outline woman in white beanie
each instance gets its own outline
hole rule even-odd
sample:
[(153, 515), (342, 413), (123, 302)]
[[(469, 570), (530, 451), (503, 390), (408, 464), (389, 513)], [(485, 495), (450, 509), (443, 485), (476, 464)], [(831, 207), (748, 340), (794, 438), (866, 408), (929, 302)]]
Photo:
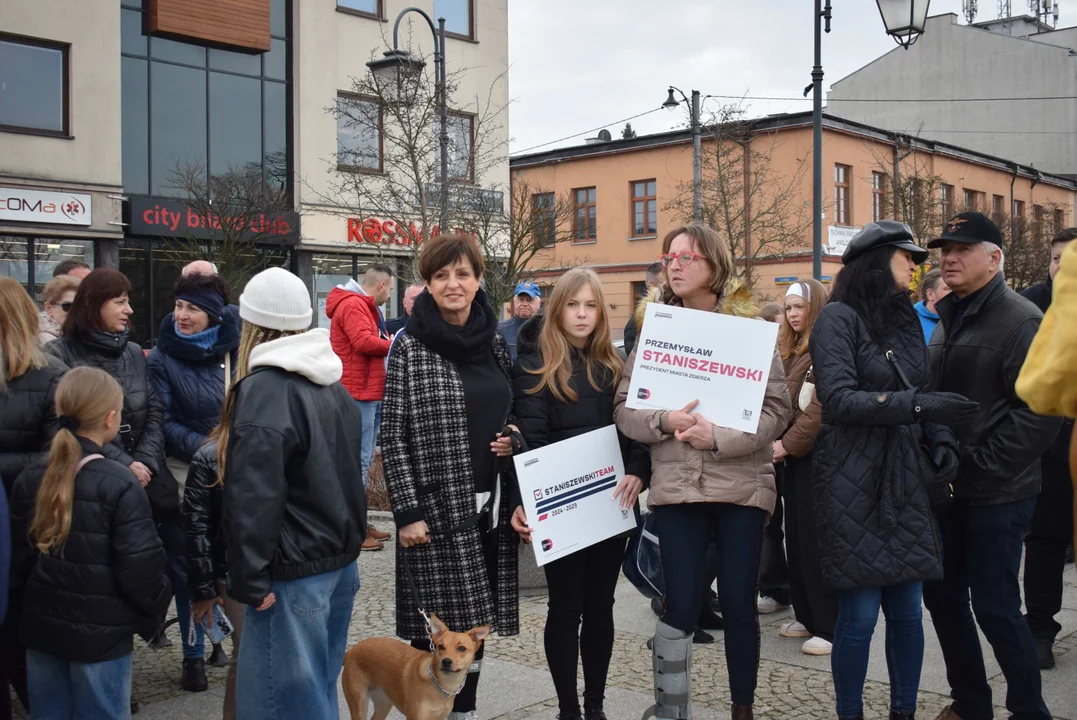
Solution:
[(224, 405), (217, 463), (224, 488), (224, 534), (228, 550), (228, 596), (249, 606), (245, 616), (236, 690), (236, 718), (253, 720), (338, 717), (337, 678), (341, 672), (353, 603), (359, 584), (356, 562), (366, 531), (365, 497), (360, 479), (361, 416), (352, 398), (340, 383), (342, 365), (332, 349), (327, 329), (308, 330), (313, 315), (308, 289), (297, 276), (276, 267), (260, 273), (248, 283), (239, 301), (243, 325), (235, 378)]

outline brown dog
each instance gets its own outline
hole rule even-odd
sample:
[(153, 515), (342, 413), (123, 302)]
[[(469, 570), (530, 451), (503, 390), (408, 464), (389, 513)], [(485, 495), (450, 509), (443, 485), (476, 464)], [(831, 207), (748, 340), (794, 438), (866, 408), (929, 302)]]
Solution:
[(409, 720), (445, 720), (452, 709), (455, 696), (463, 685), (476, 653), (492, 630), (489, 625), (474, 628), (466, 633), (453, 633), (435, 615), (431, 615), (432, 639), (435, 649), (434, 653), (419, 650), (392, 638), (370, 638), (357, 644), (348, 651), (344, 660), (342, 683), (352, 720), (367, 720), (368, 699), (374, 703), (374, 713), (369, 720), (385, 720), (394, 706)]

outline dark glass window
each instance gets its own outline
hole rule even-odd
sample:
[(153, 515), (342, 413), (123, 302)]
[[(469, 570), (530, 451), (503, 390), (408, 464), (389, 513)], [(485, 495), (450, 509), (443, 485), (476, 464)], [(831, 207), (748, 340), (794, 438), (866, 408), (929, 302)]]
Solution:
[(287, 0), (271, 0), (271, 12), (270, 19), (272, 36), (285, 37), (287, 34)]
[(151, 192), (155, 195), (183, 195), (177, 187), (176, 173), (197, 166), (205, 168), (207, 143), (206, 130), (206, 71), (159, 63), (151, 63), (151, 86), (153, 90), (150, 109), (151, 145)]
[(148, 88), (148, 63), (144, 60), (126, 57), (121, 57), (122, 97), (122, 159), (124, 187), (127, 192), (138, 194), (149, 194), (149, 117), (147, 111), (149, 101)]
[(250, 54), (214, 49), (210, 48), (209, 53), (209, 68), (215, 70), (220, 70), (258, 77), (261, 75), (261, 56), (256, 54)]
[(337, 117), (337, 164), (340, 169), (381, 171), (382, 167), (382, 150), (381, 143), (382, 119), (380, 109), (376, 101), (353, 96), (338, 96), (340, 111)]
[(449, 148), (449, 178), (456, 180), (473, 181), (473, 166), (471, 159), (473, 132), (473, 115), (449, 115), (448, 120)]
[(146, 56), (148, 51), (148, 38), (143, 33), (143, 16), (141, 12), (125, 9), (121, 9), (121, 52), (129, 55)]
[(446, 20), (446, 32), (468, 38), (473, 38), (472, 0), (434, 0), (434, 16), (435, 22), (443, 16)]
[(67, 47), (33, 42), (17, 41), (0, 36), (0, 129), (41, 131), (61, 135), (67, 135)]
[(257, 79), (219, 73), (210, 73), (209, 102), (209, 170), (211, 175), (221, 175), (231, 170), (254, 171), (260, 172), (262, 153), (261, 136), (250, 129), (261, 127), (261, 82)]
[(13, 278), (25, 287), (29, 280), (28, 255), (30, 251), (27, 238), (23, 237), (0, 235), (0, 276)]
[(288, 180), (287, 144), (287, 92), (288, 86), (282, 83), (266, 82), (264, 86), (264, 95), (265, 105), (263, 117), (264, 129), (264, 157), (266, 181), (269, 186), (275, 188), (287, 187)]
[(155, 59), (201, 67), (206, 67), (206, 47), (156, 37), (152, 37), (150, 45), (150, 55)]
[(337, 0), (338, 7), (356, 11), (376, 17), (380, 17), (380, 0)]
[(287, 79), (286, 69), (287, 47), (287, 41), (280, 39), (271, 39), (271, 50), (264, 55), (265, 67), (265, 77), (270, 79), (283, 80)]

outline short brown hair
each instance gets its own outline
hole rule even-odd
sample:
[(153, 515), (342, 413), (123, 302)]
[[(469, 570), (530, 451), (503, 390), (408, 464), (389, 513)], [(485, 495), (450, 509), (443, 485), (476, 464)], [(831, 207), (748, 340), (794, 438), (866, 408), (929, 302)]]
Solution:
[[(715, 230), (709, 226), (699, 223), (692, 223), (672, 229), (664, 238), (662, 253), (668, 254), (673, 240), (681, 234), (687, 234), (701, 253), (708, 261), (712, 270), (712, 276), (708, 288), (720, 298), (727, 283), (735, 274), (734, 263), (730, 249)], [(666, 286), (669, 292), (664, 292), (664, 297), (669, 298), (673, 292), (668, 287), (668, 270)]]
[(131, 286), (127, 277), (118, 270), (110, 268), (98, 268), (85, 277), (80, 284), (72, 307), (63, 326), (63, 333), (66, 338), (78, 334), (85, 334), (104, 331), (101, 319), (101, 309), (107, 302), (130, 292)]
[(81, 281), (78, 277), (67, 275), (63, 275), (52, 278), (46, 285), (43, 293), (45, 302), (54, 305), (58, 303), (64, 294), (70, 291), (77, 291)]
[(439, 235), (432, 238), (423, 245), (418, 258), (419, 271), (420, 275), (425, 282), (429, 283), (435, 273), (442, 268), (454, 265), (458, 262), (464, 260), (470, 264), (476, 276), (481, 277), (484, 270), (484, 260), (475, 239), (467, 235), (455, 234), (453, 235)]

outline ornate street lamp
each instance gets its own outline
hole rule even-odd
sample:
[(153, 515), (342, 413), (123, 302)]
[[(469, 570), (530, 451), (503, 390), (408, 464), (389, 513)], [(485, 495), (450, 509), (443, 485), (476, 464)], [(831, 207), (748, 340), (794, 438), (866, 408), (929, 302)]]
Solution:
[(900, 45), (906, 49), (914, 43), (924, 31), (930, 0), (877, 0), (877, 4), (887, 32)]
[(690, 106), (690, 124), (693, 142), (693, 222), (702, 223), (702, 164), (701, 141), (701, 105), (700, 92), (696, 90), (691, 91), (691, 100), (678, 88), (670, 86), (668, 92), (668, 97), (661, 107), (668, 109), (673, 109), (679, 107), (682, 101), (678, 101), (675, 96), (675, 92), (679, 93), (684, 103)]

